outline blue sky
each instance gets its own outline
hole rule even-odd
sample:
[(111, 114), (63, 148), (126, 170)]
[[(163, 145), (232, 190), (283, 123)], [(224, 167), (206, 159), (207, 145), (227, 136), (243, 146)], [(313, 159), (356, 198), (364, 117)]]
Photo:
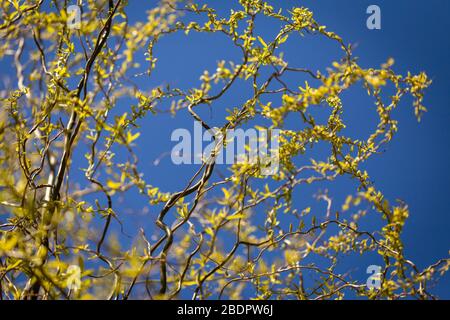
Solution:
[[(382, 155), (376, 156), (367, 163), (367, 168), (376, 185), (391, 202), (401, 199), (410, 206), (410, 218), (406, 225), (403, 237), (408, 257), (417, 263), (418, 267), (425, 267), (440, 258), (447, 257), (450, 247), (450, 187), (450, 122), (449, 65), (450, 43), (448, 39), (450, 2), (445, 0), (415, 1), (407, 0), (385, 1), (345, 0), (341, 1), (325, 0), (285, 1), (272, 2), (277, 6), (287, 9), (297, 6), (305, 6), (313, 11), (317, 21), (342, 36), (345, 42), (356, 45), (354, 52), (363, 67), (377, 67), (391, 57), (395, 58), (394, 71), (404, 74), (408, 71), (415, 73), (425, 71), (433, 80), (432, 86), (427, 90), (424, 104), (429, 108), (419, 124), (415, 119), (410, 100), (406, 99), (394, 114), (399, 123), (399, 131)], [(214, 70), (218, 60), (239, 60), (239, 53), (220, 36), (191, 34), (187, 36), (181, 34), (162, 39), (155, 52), (159, 59), (156, 69), (149, 86), (167, 82), (173, 85), (187, 88), (197, 81), (204, 69)], [(145, 119), (139, 144), (140, 162), (146, 176), (166, 190), (178, 190), (197, 167), (174, 167), (170, 162), (170, 158), (163, 158), (158, 167), (152, 166), (152, 162), (161, 152), (170, 151), (171, 145), (169, 141), (172, 130), (179, 127), (193, 128), (187, 113), (175, 117)], [(323, 70), (333, 61), (341, 58), (341, 54), (334, 44), (310, 37), (289, 40), (284, 48), (286, 60), (296, 66), (307, 66), (312, 69)], [(352, 92), (343, 97), (345, 104), (345, 118), (349, 124), (349, 132), (360, 134), (372, 129), (376, 115), (362, 92)], [(222, 101), (213, 106), (211, 113), (206, 107), (202, 114), (214, 125), (222, 124), (223, 110), (245, 100), (245, 86), (239, 84)], [(381, 7), (382, 30), (370, 30), (366, 28), (366, 8), (373, 3)], [(334, 199), (344, 199), (348, 186), (354, 186), (348, 181), (339, 181), (332, 186), (328, 186)], [(450, 298), (450, 280), (447, 275), (433, 291), (442, 297)], [(257, 28), (260, 35), (269, 39), (276, 30), (274, 25), (267, 21), (261, 21)], [(227, 14), (235, 1), (206, 1), (223, 13)], [(142, 4), (130, 2), (130, 14), (138, 19), (143, 16)], [(369, 258), (357, 262), (360, 276), (364, 275), (366, 265), (377, 264), (378, 260)], [(355, 260), (350, 259), (347, 266), (354, 268)], [(299, 193), (298, 200), (311, 201)], [(142, 219), (133, 219), (136, 225), (141, 225)], [(134, 206), (140, 207), (137, 201)], [(147, 220), (147, 226), (152, 223)]]
[[(383, 154), (376, 156), (367, 163), (366, 168), (375, 184), (392, 203), (398, 198), (409, 204), (410, 214), (403, 235), (407, 256), (422, 268), (449, 255), (450, 243), (450, 125), (450, 95), (448, 78), (450, 74), (450, 43), (448, 35), (450, 28), (450, 1), (446, 0), (382, 0), (371, 1), (361, 0), (284, 0), (269, 2), (286, 10), (296, 6), (305, 6), (312, 10), (318, 22), (343, 37), (344, 41), (356, 45), (354, 52), (363, 67), (378, 67), (390, 57), (396, 59), (394, 70), (398, 73), (425, 71), (433, 81), (432, 86), (427, 90), (424, 103), (429, 109), (420, 123), (416, 121), (410, 99), (406, 99), (395, 112), (394, 116), (399, 122), (399, 131)], [(161, 39), (155, 50), (159, 62), (151, 78), (137, 78), (144, 91), (164, 83), (186, 89), (199, 83), (198, 79), (205, 69), (214, 71), (219, 60), (240, 62), (240, 53), (221, 36), (190, 33), (189, 37), (181, 33)], [(168, 157), (163, 158), (157, 167), (152, 162), (165, 152), (169, 152), (175, 143), (170, 141), (172, 130), (179, 128), (193, 129), (192, 119), (185, 110), (173, 118), (168, 115), (149, 116), (140, 122), (142, 135), (136, 142), (140, 168), (149, 182), (165, 191), (177, 191), (182, 188), (199, 166), (174, 166)], [(283, 49), (287, 61), (294, 66), (324, 71), (333, 62), (343, 56), (335, 44), (312, 37), (294, 38), (288, 41)], [(359, 91), (352, 91), (343, 96), (345, 119), (349, 125), (347, 133), (351, 135), (363, 135), (373, 129), (376, 114), (365, 94)], [(135, 193), (130, 193), (115, 203), (127, 233), (134, 235), (139, 226), (149, 231), (154, 230), (154, 219), (158, 211), (152, 207), (145, 215), (140, 212), (147, 205), (143, 198)], [(216, 104), (198, 111), (213, 125), (222, 125), (225, 109), (238, 105), (246, 100), (246, 85), (239, 83)], [(355, 184), (351, 181), (339, 180), (335, 184), (326, 186), (338, 206)], [(366, 8), (374, 3), (381, 8), (382, 30), (370, 30), (366, 28)], [(361, 260), (349, 259), (344, 265), (358, 271), (362, 279), (366, 278), (365, 269), (368, 265), (382, 263), (375, 257), (368, 257)], [(130, 0), (127, 11), (132, 20), (145, 19), (145, 1)], [(270, 39), (277, 30), (275, 24), (265, 20), (257, 24), (257, 31), (264, 38)], [(450, 298), (450, 276), (445, 276), (432, 292), (443, 298)], [(318, 188), (306, 188), (295, 194), (298, 205), (306, 207), (311, 202), (311, 195)], [(205, 1), (226, 16), (238, 1), (216, 1)], [(83, 158), (81, 153), (72, 166), (73, 177), (82, 179), (83, 173), (77, 171)], [(304, 79), (288, 79), (292, 85), (303, 85)], [(117, 106), (117, 112), (122, 112), (130, 107), (124, 104)], [(1, 63), (2, 71), (8, 67), (7, 63)], [(227, 167), (218, 167), (219, 171), (225, 171)], [(120, 230), (116, 222), (112, 229)], [(145, 64), (143, 56), (137, 60)]]
[[(450, 181), (450, 97), (448, 86), (450, 44), (447, 33), (450, 28), (450, 21), (446, 18), (450, 12), (450, 2), (445, 0), (417, 1), (352, 1), (314, 0), (292, 1), (276, 1), (276, 6), (289, 9), (295, 6), (306, 6), (314, 12), (317, 21), (343, 37), (346, 42), (356, 45), (354, 55), (359, 57), (359, 63), (365, 67), (377, 67), (391, 57), (395, 58), (394, 70), (399, 73), (426, 71), (434, 83), (426, 92), (425, 104), (429, 109), (419, 124), (414, 117), (410, 100), (405, 100), (394, 114), (399, 121), (399, 132), (383, 153), (369, 161), (366, 168), (377, 186), (391, 202), (400, 199), (409, 204), (410, 214), (403, 236), (408, 257), (417, 263), (418, 267), (425, 267), (440, 258), (447, 257), (450, 247), (450, 214), (450, 189), (448, 185)], [(198, 78), (205, 69), (214, 70), (218, 60), (229, 60), (240, 61), (239, 53), (223, 37), (190, 33), (189, 37), (182, 34), (164, 38), (154, 51), (159, 60), (152, 78), (143, 80), (142, 85), (150, 88), (161, 83), (187, 88), (198, 82)], [(179, 190), (196, 169), (196, 166), (173, 166), (169, 157), (163, 158), (158, 166), (154, 167), (153, 162), (161, 153), (169, 151), (174, 144), (169, 137), (174, 129), (182, 127), (192, 130), (191, 117), (185, 112), (174, 118), (167, 116), (144, 119), (142, 126), (142, 135), (138, 141), (138, 153), (140, 157), (140, 168), (151, 183), (169, 191)], [(323, 70), (342, 55), (333, 43), (310, 37), (289, 40), (284, 48), (286, 60), (296, 66), (308, 66), (312, 69)], [(350, 134), (363, 134), (375, 124), (375, 114), (364, 94), (354, 91), (343, 97), (345, 104), (345, 118), (349, 124)], [(214, 126), (223, 123), (224, 110), (245, 101), (245, 85), (238, 85), (215, 106), (200, 111)], [(370, 30), (366, 28), (366, 8), (373, 3), (381, 7), (382, 30)], [(123, 215), (130, 231), (137, 226), (150, 230), (154, 228), (152, 220), (134, 213)], [(355, 270), (364, 279), (366, 266), (380, 262), (375, 256), (359, 260), (351, 258), (344, 265)], [(343, 199), (354, 184), (346, 180), (340, 180), (328, 188), (332, 197), (338, 201)], [(278, 27), (268, 21), (261, 21), (257, 28), (260, 35), (269, 39)], [(441, 297), (450, 298), (450, 280), (447, 275), (433, 291)], [(141, 3), (130, 1), (129, 13), (134, 20), (145, 17)], [(207, 1), (211, 5), (226, 15), (235, 1)], [(129, 195), (123, 202), (123, 206), (140, 210), (145, 204)], [(312, 188), (306, 197), (301, 193), (297, 194), (298, 204), (311, 202), (310, 195), (318, 189)], [(156, 215), (151, 208), (150, 215)]]

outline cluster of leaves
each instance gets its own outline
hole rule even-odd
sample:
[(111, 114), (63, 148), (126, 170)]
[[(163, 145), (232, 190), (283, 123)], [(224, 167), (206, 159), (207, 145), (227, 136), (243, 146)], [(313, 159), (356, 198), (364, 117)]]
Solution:
[[(397, 121), (390, 116), (405, 94), (413, 97), (415, 114), (419, 120), (425, 109), (422, 104), (424, 90), (432, 83), (425, 74), (401, 76), (392, 71), (392, 58), (379, 68), (362, 68), (352, 54), (352, 48), (337, 35), (316, 22), (311, 11), (302, 7), (283, 12), (260, 0), (239, 0), (239, 9), (222, 18), (208, 5), (166, 0), (148, 11), (146, 21), (129, 22), (126, 0), (87, 1), (83, 9), (80, 29), (72, 29), (67, 26), (69, 1), (14, 0), (0, 2), (3, 20), (0, 26), (0, 59), (11, 62), (10, 81), (1, 92), (0, 133), (0, 298), (5, 299), (113, 299), (146, 298), (171, 299), (189, 295), (196, 299), (253, 297), (260, 299), (285, 298), (320, 299), (362, 296), (370, 298), (434, 298), (426, 286), (435, 276), (449, 270), (450, 259), (442, 259), (422, 271), (405, 256), (401, 236), (409, 208), (403, 203), (391, 204), (375, 186), (361, 164), (382, 150), (397, 132)], [(262, 176), (259, 163), (240, 163), (230, 166), (226, 176), (216, 174), (214, 161), (205, 162), (179, 192), (164, 191), (143, 177), (134, 149), (139, 137), (139, 121), (145, 117), (155, 117), (165, 112), (188, 113), (207, 130), (212, 129), (194, 110), (216, 103), (238, 82), (250, 83), (249, 99), (229, 112), (222, 130), (267, 123), (269, 128), (281, 129), (279, 172), (271, 177)], [(221, 34), (243, 55), (240, 61), (219, 61), (216, 70), (202, 72), (200, 86), (185, 90), (168, 86), (142, 88), (133, 81), (134, 77), (150, 77), (158, 62), (154, 52), (159, 40), (179, 32)], [(330, 65), (326, 74), (287, 63), (281, 52), (284, 43), (297, 34), (321, 37), (335, 43), (342, 51), (342, 59)], [(138, 231), (134, 242), (128, 247), (109, 230), (112, 224), (123, 222), (115, 201), (121, 194), (137, 192), (146, 199), (151, 212), (158, 211), (159, 216), (149, 215), (156, 227), (151, 238), (142, 230)], [(352, 138), (344, 135), (342, 92), (360, 86), (373, 98), (379, 119), (376, 129), (366, 138)], [(301, 186), (333, 181), (339, 177), (354, 178), (359, 185), (339, 209), (326, 192), (317, 192), (316, 199), (326, 204), (325, 209), (298, 206), (293, 200), (293, 192)], [(380, 288), (367, 288), (365, 281), (353, 280), (351, 272), (338, 272), (340, 259), (350, 253), (379, 255), (384, 262)], [(255, 27), (259, 18), (274, 20), (282, 27), (273, 39), (264, 39), (256, 34)], [(299, 158), (320, 144), (326, 144), (330, 151), (327, 158), (300, 165)], [(72, 177), (74, 154), (87, 149), (83, 164), (85, 181)], [(368, 216), (382, 217), (382, 229), (362, 230), (360, 224)], [(309, 79), (294, 89), (284, 79), (288, 74)], [(285, 128), (286, 119), (293, 115), (301, 119), (302, 129)], [(315, 117), (313, 108), (326, 107), (328, 116), (325, 122)], [(136, 102), (127, 110), (115, 111), (124, 99)], [(141, 66), (137, 61), (144, 54), (147, 65)], [(384, 93), (387, 88), (394, 92), (388, 99)], [(164, 111), (166, 100), (171, 107)]]

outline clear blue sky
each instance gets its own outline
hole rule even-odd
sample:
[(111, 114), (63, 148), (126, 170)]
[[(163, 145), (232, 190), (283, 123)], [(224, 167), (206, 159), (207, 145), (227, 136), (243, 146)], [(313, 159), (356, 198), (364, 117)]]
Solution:
[[(450, 83), (450, 43), (448, 33), (450, 29), (450, 0), (372, 0), (284, 0), (270, 2), (276, 6), (289, 9), (295, 6), (306, 6), (314, 12), (316, 20), (341, 36), (345, 41), (356, 45), (354, 55), (359, 57), (360, 64), (365, 67), (377, 67), (391, 57), (395, 58), (394, 70), (398, 73), (425, 71), (433, 80), (432, 86), (427, 90), (424, 103), (429, 109), (420, 123), (416, 121), (410, 101), (405, 99), (394, 114), (399, 123), (399, 131), (384, 153), (373, 158), (366, 167), (372, 179), (390, 201), (401, 199), (409, 205), (410, 213), (403, 236), (408, 257), (421, 268), (449, 255), (450, 243)], [(191, 34), (187, 36), (180, 34), (165, 38), (156, 48), (155, 53), (159, 60), (152, 78), (138, 78), (143, 89), (150, 89), (164, 82), (184, 89), (196, 84), (204, 69), (215, 70), (218, 60), (232, 60), (240, 62), (240, 54), (221, 36)], [(166, 116), (148, 117), (141, 122), (141, 137), (137, 140), (140, 168), (150, 184), (158, 186), (165, 191), (178, 191), (192, 175), (198, 166), (174, 166), (168, 157), (163, 158), (157, 167), (152, 162), (163, 153), (170, 151), (174, 144), (169, 140), (173, 130), (180, 127), (192, 129), (192, 119), (185, 111), (173, 118)], [(294, 66), (322, 70), (342, 56), (334, 44), (310, 37), (289, 40), (284, 49), (286, 59)], [(131, 193), (114, 204), (124, 224), (126, 233), (136, 235), (137, 226), (152, 232), (157, 209), (150, 208), (150, 213), (140, 214), (147, 203), (135, 193)], [(350, 124), (347, 133), (357, 135), (367, 132), (375, 123), (375, 111), (370, 108), (369, 100), (360, 92), (352, 92), (344, 97), (345, 119)], [(224, 110), (245, 101), (245, 87), (238, 85), (215, 106), (200, 112), (215, 126), (223, 123)], [(382, 15), (382, 30), (368, 30), (366, 26), (366, 8), (372, 4), (380, 5)], [(338, 206), (354, 185), (352, 181), (340, 180), (336, 184), (327, 186)], [(128, 12), (132, 20), (145, 19), (146, 5), (151, 6), (153, 1), (130, 0)], [(349, 259), (344, 266), (357, 270), (362, 279), (366, 279), (365, 270), (368, 265), (382, 263), (377, 257), (367, 257), (364, 261)], [(432, 292), (443, 298), (450, 298), (450, 276), (446, 276)], [(233, 6), (237, 7), (237, 1), (205, 1), (226, 15)], [(273, 35), (275, 25), (263, 21), (257, 28), (259, 34), (270, 39)], [(299, 205), (307, 206), (315, 189), (296, 194)], [(80, 156), (73, 164), (72, 177), (77, 177), (77, 169), (85, 165), (76, 162), (84, 157)], [(118, 111), (128, 109), (128, 105), (118, 105)], [(119, 230), (119, 226), (115, 222), (112, 229)], [(1, 64), (2, 70), (8, 66)], [(79, 172), (81, 180), (84, 173)]]
[[(415, 1), (410, 0), (382, 1), (348, 0), (314, 0), (292, 1), (271, 1), (276, 6), (289, 9), (295, 6), (304, 6), (313, 10), (317, 21), (343, 37), (346, 42), (357, 45), (354, 53), (363, 67), (377, 67), (391, 57), (395, 58), (395, 71), (400, 73), (425, 71), (433, 80), (433, 84), (426, 93), (425, 104), (429, 109), (420, 124), (415, 119), (410, 101), (406, 99), (394, 114), (399, 121), (399, 132), (382, 155), (374, 157), (366, 166), (377, 187), (393, 202), (397, 199), (405, 201), (410, 207), (410, 218), (406, 225), (403, 237), (409, 258), (416, 262), (419, 267), (425, 267), (440, 258), (447, 257), (450, 247), (450, 103), (449, 84), (450, 66), (449, 62), (450, 44), (448, 33), (450, 29), (450, 2), (446, 0)], [(192, 34), (187, 37), (181, 34), (162, 40), (156, 51), (159, 61), (151, 83), (142, 83), (149, 86), (165, 82), (187, 88), (198, 79), (204, 69), (214, 70), (218, 60), (239, 60), (239, 53), (220, 36), (198, 35)], [(158, 167), (152, 166), (152, 161), (164, 151), (170, 151), (170, 134), (174, 128), (183, 127), (192, 128), (191, 120), (187, 113), (174, 118), (145, 119), (143, 134), (139, 140), (142, 169), (147, 177), (166, 190), (177, 191), (196, 168), (174, 167), (170, 162), (170, 158), (165, 158)], [(284, 50), (287, 60), (295, 66), (308, 66), (313, 69), (322, 70), (341, 55), (334, 45), (311, 37), (288, 42)], [(344, 97), (346, 121), (351, 124), (348, 130), (356, 135), (366, 132), (374, 122), (374, 111), (363, 94), (355, 92)], [(233, 92), (212, 108), (212, 116), (207, 109), (203, 114), (215, 125), (222, 123), (223, 109), (237, 104), (245, 99), (245, 88), (237, 86)], [(366, 26), (366, 8), (373, 3), (379, 5), (382, 13), (382, 30), (368, 30)], [(360, 276), (364, 279), (366, 266), (381, 261), (368, 257), (365, 261), (349, 259), (345, 266), (358, 270)], [(334, 199), (343, 199), (352, 183), (347, 181), (340, 181), (333, 186), (327, 186)], [(450, 277), (446, 276), (433, 291), (442, 297), (450, 298)], [(207, 1), (212, 7), (220, 8), (219, 12), (227, 13), (236, 1)], [(145, 16), (141, 2), (130, 1), (130, 14), (137, 19)], [(257, 29), (262, 36), (273, 36), (275, 26), (264, 22)], [(151, 229), (151, 221), (131, 215), (135, 226), (143, 224)], [(311, 199), (298, 193), (298, 201)], [(142, 205), (137, 201), (132, 203), (138, 209)], [(125, 204), (132, 204), (127, 198)]]

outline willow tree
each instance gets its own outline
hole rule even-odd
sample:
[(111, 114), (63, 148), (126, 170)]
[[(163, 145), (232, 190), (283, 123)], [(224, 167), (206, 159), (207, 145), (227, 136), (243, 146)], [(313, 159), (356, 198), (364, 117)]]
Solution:
[[(117, 299), (140, 298), (164, 299), (191, 298), (325, 299), (363, 296), (369, 298), (434, 298), (426, 284), (449, 269), (450, 259), (443, 259), (424, 269), (419, 269), (404, 253), (401, 234), (409, 213), (406, 203), (387, 201), (362, 167), (368, 159), (379, 154), (397, 132), (397, 121), (390, 116), (404, 96), (412, 96), (414, 115), (419, 119), (424, 111), (423, 94), (431, 82), (425, 73), (401, 75), (394, 73), (392, 58), (379, 68), (359, 66), (350, 44), (315, 20), (311, 11), (303, 7), (282, 11), (261, 0), (240, 0), (227, 16), (221, 16), (208, 5), (169, 0), (156, 4), (145, 3), (147, 20), (130, 22), (125, 0), (79, 2), (80, 21), (76, 28), (71, 25), (77, 17), (70, 1), (13, 0), (0, 2), (2, 13), (0, 55), (5, 82), (1, 89), (0, 134), (0, 283), (1, 299)], [(144, 175), (135, 149), (139, 144), (139, 126), (149, 117), (156, 118), (163, 113), (188, 114), (208, 132), (212, 127), (197, 111), (217, 104), (238, 83), (249, 83), (243, 95), (246, 101), (230, 110), (219, 130), (264, 126), (280, 130), (278, 169), (273, 175), (263, 175), (261, 162), (239, 162), (228, 166), (226, 175), (217, 173), (215, 159), (225, 141), (218, 143), (181, 190), (162, 190)], [(169, 73), (163, 85), (153, 88), (143, 87), (133, 81), (133, 77), (150, 78), (158, 66), (157, 47), (160, 40), (178, 33), (221, 34), (242, 56), (235, 61), (220, 61), (214, 70), (198, 70), (201, 81), (188, 90), (174, 87)], [(341, 59), (322, 72), (289, 63), (283, 57), (283, 45), (286, 41), (309, 41), (310, 37), (321, 37), (342, 51)], [(363, 90), (374, 101), (367, 113), (376, 111), (378, 123), (370, 135), (353, 138), (345, 135), (343, 93), (352, 88)], [(135, 230), (133, 241), (122, 241), (124, 234), (111, 232), (111, 226), (126, 223), (121, 212), (128, 203), (117, 205), (118, 196), (134, 194), (145, 197), (149, 211), (146, 217), (155, 228)], [(351, 270), (339, 270), (341, 258), (351, 255), (379, 255), (384, 263), (377, 274), (379, 286), (367, 286), (365, 279), (354, 280)], [(321, 189), (322, 183), (331, 183), (342, 176), (358, 183), (344, 203), (334, 203), (331, 195)], [(293, 201), (293, 192), (307, 185), (317, 186), (316, 200), (324, 204), (320, 209)], [(258, 36), (256, 29), (261, 17), (275, 21), (280, 27), (272, 38)], [(326, 145), (329, 152), (325, 158), (311, 158), (307, 154), (319, 145)], [(302, 125), (294, 130), (285, 125), (287, 117), (295, 116)], [(362, 223), (369, 217), (381, 218), (382, 226)], [(320, 106), (328, 112), (325, 118), (315, 116), (314, 110)], [(301, 79), (294, 86), (287, 77)]]

